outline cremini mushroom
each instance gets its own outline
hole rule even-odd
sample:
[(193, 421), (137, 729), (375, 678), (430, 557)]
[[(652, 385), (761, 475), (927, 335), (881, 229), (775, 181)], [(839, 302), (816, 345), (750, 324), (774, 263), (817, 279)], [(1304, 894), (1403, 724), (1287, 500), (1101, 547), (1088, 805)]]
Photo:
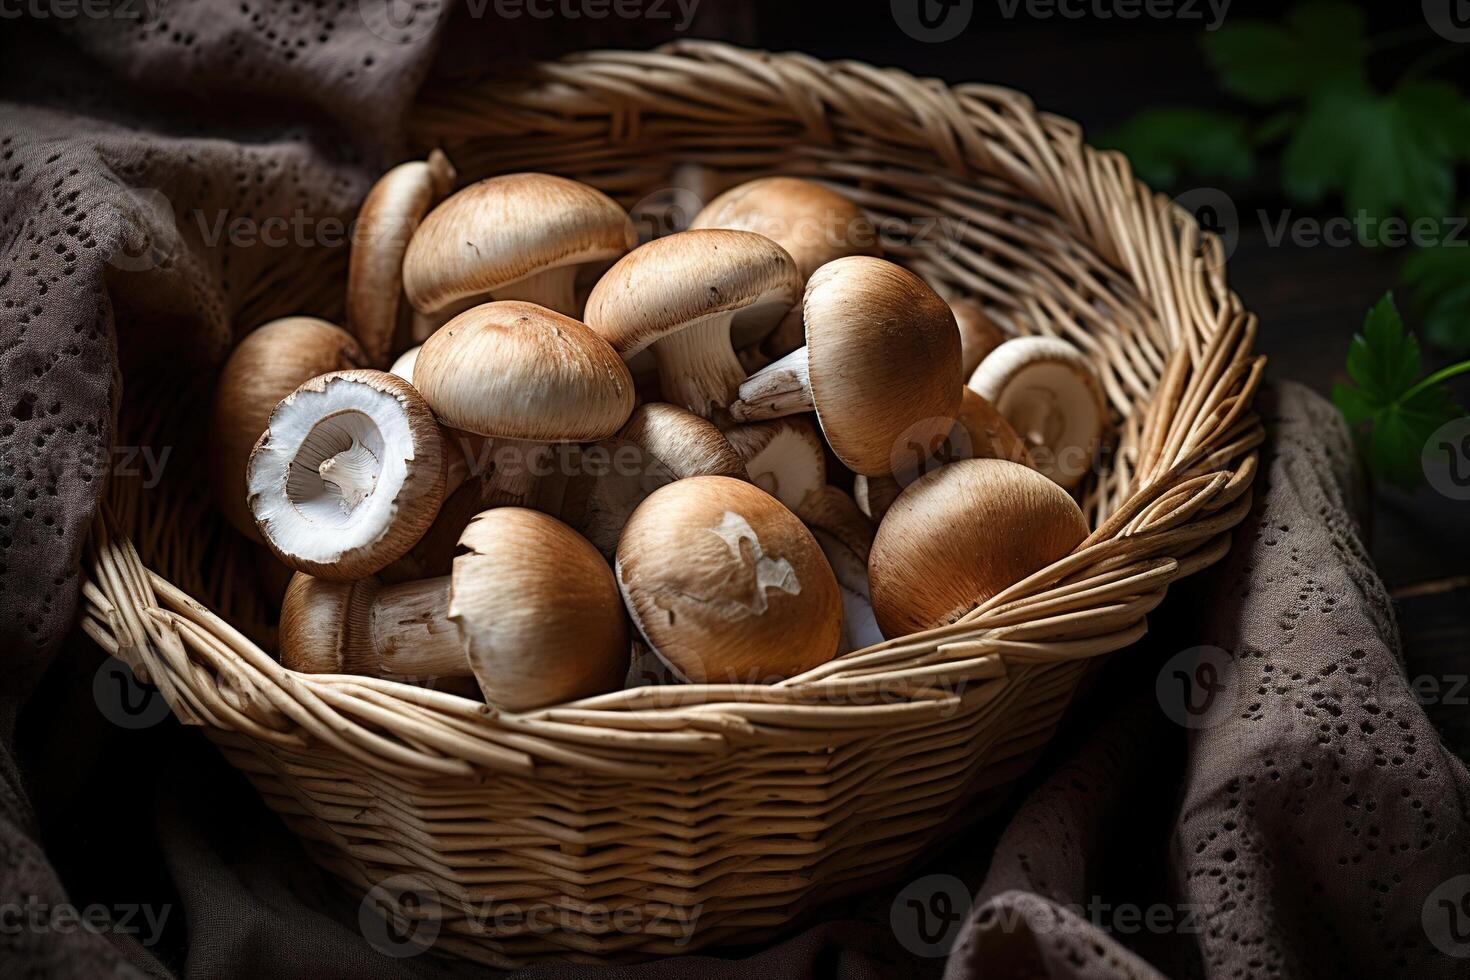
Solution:
[(811, 532), (773, 497), (749, 483), (727, 477), (701, 476), (675, 482), (655, 491), (633, 512), (617, 548), (616, 574), (626, 605), (643, 637), (681, 679), (698, 683), (767, 683), (801, 673), (833, 658), (840, 641), (842, 606), (837, 582)]
[(866, 255), (838, 259), (820, 268), (808, 282), (803, 305), (807, 345), (755, 374), (739, 386), (739, 399), (729, 407), (736, 421), (755, 421), (815, 410), (829, 446), (848, 469), (871, 476), (888, 475), (911, 443), (927, 446), (947, 435), (958, 410), (962, 385), (959, 336), (950, 307), (921, 279), (897, 265)]
[(353, 233), (349, 260), (346, 303), (347, 323), (375, 367), (387, 366), (396, 337), (408, 332), (400, 329), (413, 313), (403, 293), (403, 262), (409, 243), (428, 210), (451, 190), (457, 174), (447, 157), (436, 148), (425, 161), (409, 161), (392, 168), (378, 180), (362, 203)]
[(543, 508), (555, 513), (590, 540), (611, 561), (621, 532), (632, 512), (653, 491), (676, 480), (703, 475), (725, 476), (747, 480), (746, 465), (714, 423), (667, 403), (650, 403), (638, 407), (617, 435), (591, 446), (580, 447), (563, 471), (559, 490), (548, 489)]
[(962, 459), (979, 458), (997, 458), (1032, 466), (1025, 442), (991, 404), (968, 387), (963, 387), (959, 413), (953, 426), (943, 442), (931, 447), (912, 446), (913, 453), (889, 476), (871, 477), (860, 475), (854, 479), (854, 495), (862, 512), (875, 521), (881, 521), (889, 506), (902, 490), (920, 476), (940, 465)]
[(800, 278), (790, 254), (767, 238), (745, 231), (701, 230), (678, 233), (641, 246), (617, 262), (598, 283), (587, 300), (586, 321), (628, 361), (650, 345), (658, 362), (661, 389), (665, 399), (709, 419), (730, 403), (745, 374), (731, 344), (732, 331), (750, 322), (768, 327), (783, 317), (800, 296)]
[(950, 463), (921, 477), (901, 493), (879, 526), (868, 563), (873, 608), (884, 636), (892, 638), (952, 623), (987, 599), (1072, 552), (1088, 534), (1087, 523), (1075, 500), (1055, 483), (1029, 467), (1004, 460), (974, 459)]
[(385, 372), (361, 369), (329, 373), (306, 381), (276, 406), (250, 457), (246, 477), (247, 503), (261, 534), (276, 556), (293, 569), (331, 580), (352, 580), (373, 574), (402, 556), (428, 530), (444, 498), (445, 462), (441, 431), (428, 405), (407, 381)]
[(963, 376), (968, 379), (982, 360), (1006, 339), (1005, 333), (990, 317), (979, 303), (972, 299), (965, 298), (950, 302), (954, 314), (961, 338)]
[(618, 590), (609, 566), (588, 542), (553, 517), (523, 508), (505, 507), (483, 512), (465, 529), (451, 576), (387, 586), (373, 578), (351, 583), (333, 583), (299, 574), (293, 579), (283, 606), (280, 631), (281, 659), (287, 668), (310, 673), (350, 673), (404, 680), (473, 676), (489, 703), (509, 711), (525, 711), (613, 690), (621, 686), (629, 666), (628, 629)]
[[(874, 224), (860, 208), (846, 197), (820, 184), (794, 177), (780, 176), (757, 179), (734, 187), (714, 199), (697, 214), (690, 225), (691, 229), (722, 228), (760, 233), (783, 247), (794, 259), (803, 287), (818, 267), (845, 255), (881, 255), (881, 248)], [(762, 351), (767, 360), (781, 357), (805, 344), (801, 305), (796, 303), (766, 339)], [(743, 351), (762, 337), (749, 335), (732, 337), (737, 350)]]
[(578, 272), (587, 266), (609, 262), (627, 253), (637, 241), (633, 226), (623, 209), (603, 193), (585, 184), (549, 174), (519, 173), (484, 179), (453, 194), (430, 213), (411, 240), (404, 261), (404, 285), (411, 304), (422, 314), (434, 314), (489, 300), (523, 300), (572, 317), (580, 314), (576, 290)]
[(1085, 356), (1068, 342), (1054, 337), (1031, 336), (1007, 340), (980, 362), (968, 385), (995, 406), (1027, 443), (1038, 469), (1066, 489), (1075, 489), (1087, 474), (1107, 427), (1106, 403), (1099, 379)]
[(477, 306), (451, 320), (424, 343), (413, 368), (414, 384), (444, 425), (495, 440), (489, 452), (494, 469), (489, 478), (495, 503), (524, 504), (531, 500), (538, 477), (546, 475), (550, 443), (598, 441), (614, 434), (627, 420), (634, 406), (633, 381), (624, 363), (605, 341), (579, 321), (528, 302), (496, 302)]
[(250, 455), (278, 402), (307, 380), (326, 373), (366, 366), (367, 357), (351, 334), (326, 321), (310, 317), (288, 317), (266, 323), (245, 336), (230, 355), (216, 381), (209, 432), (210, 473), (216, 500), (224, 516), (235, 528), (256, 542), (262, 541), (245, 499), (245, 472)]

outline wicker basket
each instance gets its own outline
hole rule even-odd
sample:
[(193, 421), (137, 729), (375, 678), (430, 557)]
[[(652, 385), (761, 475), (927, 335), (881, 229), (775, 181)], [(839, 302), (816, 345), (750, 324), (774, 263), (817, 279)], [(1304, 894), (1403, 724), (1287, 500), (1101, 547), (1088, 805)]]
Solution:
[(419, 148), (443, 146), (466, 180), (519, 169), (561, 173), (601, 187), (627, 206), (717, 190), (756, 176), (781, 172), (820, 180), (859, 201), (887, 232), (886, 251), (950, 295), (975, 295), (1010, 332), (1062, 335), (1094, 358), (1118, 422), (1116, 443), (1083, 499), (1094, 531), (1074, 554), (990, 600), (955, 625), (864, 649), (773, 687), (651, 685), (515, 717), (451, 695), (362, 677), (293, 675), (251, 640), (268, 614), (241, 597), (250, 566), (199, 503), (163, 505), (116, 479), (92, 537), (84, 628), (159, 687), (179, 719), (202, 727), (322, 863), (362, 894), (374, 890), (397, 927), (462, 956), (505, 967), (539, 957), (630, 958), (768, 938), (823, 901), (894, 877), (954, 827), (975, 818), (1030, 763), (1052, 733), (1090, 659), (1132, 644), (1170, 583), (1218, 560), (1248, 507), (1261, 429), (1250, 408), (1263, 363), (1251, 354), (1256, 324), (1224, 282), (1222, 246), (1180, 208), (1136, 182), (1122, 156), (1088, 149), (1076, 124), (1037, 112), (1025, 97), (999, 87), (945, 85), (874, 67), (685, 42), (651, 53), (593, 53), (539, 66), (527, 75), (427, 93), (416, 108), (412, 134)]

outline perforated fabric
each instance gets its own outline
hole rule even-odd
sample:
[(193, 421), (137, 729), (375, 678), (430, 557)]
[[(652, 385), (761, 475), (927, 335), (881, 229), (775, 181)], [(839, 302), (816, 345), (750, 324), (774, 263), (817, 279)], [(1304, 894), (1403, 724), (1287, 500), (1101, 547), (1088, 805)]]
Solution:
[(1139, 953), (1171, 975), (1222, 978), (1464, 977), (1470, 974), (1470, 904), (1470, 788), (1466, 767), (1441, 742), (1404, 678), (1391, 602), (1369, 563), (1357, 519), (1361, 479), (1343, 422), (1329, 404), (1297, 385), (1265, 389), (1258, 403), (1269, 432), (1255, 509), (1240, 527), (1227, 560), (1171, 600), (1204, 614), (1154, 622), (1161, 658), (1193, 641), (1220, 652), (1208, 683), (1219, 689), (1217, 704), (1183, 729), (1168, 715), (1152, 684), (1159, 662), (1122, 687), (1131, 703), (1087, 735), (1084, 746), (1027, 800), (1003, 836), (946, 976), (976, 980), (1030, 970), (1049, 977), (1156, 977)]

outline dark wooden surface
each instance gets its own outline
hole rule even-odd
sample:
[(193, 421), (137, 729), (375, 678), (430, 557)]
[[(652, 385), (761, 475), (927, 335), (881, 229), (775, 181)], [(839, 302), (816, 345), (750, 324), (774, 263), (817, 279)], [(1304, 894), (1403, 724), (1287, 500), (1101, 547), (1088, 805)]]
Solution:
[[(843, 3), (840, 8), (766, 0), (757, 5), (755, 44), (774, 50), (800, 49), (822, 58), (851, 58), (954, 81), (985, 81), (1025, 90), (1040, 107), (1077, 120), (1094, 133), (1150, 105), (1224, 105), (1200, 52), (1201, 24), (1165, 21), (1112, 22), (999, 16), (999, 5), (976, 0), (974, 18), (961, 38), (942, 44), (917, 43), (896, 28), (887, 1)], [(1372, 303), (1396, 284), (1404, 250), (1273, 244), (1262, 222), (1277, 223), (1290, 205), (1276, 197), (1276, 177), (1268, 168), (1248, 186), (1228, 188), (1240, 216), (1240, 240), (1230, 262), (1230, 282), (1261, 320), (1260, 348), (1270, 357), (1270, 377), (1299, 381), (1326, 395), (1344, 376), (1346, 345)], [(1396, 597), (1408, 674), (1439, 694), (1426, 698), (1426, 706), (1450, 744), (1470, 757), (1470, 580), (1470, 504), (1450, 500), (1427, 488), (1410, 495), (1379, 487), (1368, 519), (1372, 552), (1382, 576)], [(1436, 44), (1414, 4), (1372, 6), (1369, 31), (1423, 32), (1423, 42), (1408, 57)], [(1283, 4), (1236, 1), (1229, 16), (1279, 18)], [(1456, 389), (1461, 403), (1470, 406), (1470, 377), (1462, 377)], [(1375, 70), (1393, 78), (1396, 66), (1375, 61)], [(1292, 217), (1330, 217), (1295, 208)], [(1430, 367), (1446, 361), (1431, 352)], [(1456, 78), (1469, 91), (1470, 78)]]

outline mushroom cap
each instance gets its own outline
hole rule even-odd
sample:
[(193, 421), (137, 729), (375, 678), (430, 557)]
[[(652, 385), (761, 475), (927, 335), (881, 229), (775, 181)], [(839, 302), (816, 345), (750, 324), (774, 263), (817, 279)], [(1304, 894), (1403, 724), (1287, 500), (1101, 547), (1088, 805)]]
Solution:
[(633, 381), (625, 364), (605, 341), (579, 321), (533, 304), (511, 301), (484, 304), (467, 310), (439, 329), (423, 344), (413, 372), (417, 389), (447, 426), (486, 436), (540, 442), (597, 441), (615, 433), (629, 417), (634, 405)]
[(434, 201), (450, 191), (457, 173), (441, 150), (434, 149), (425, 161), (408, 161), (392, 168), (375, 183), (361, 205), (354, 229), (349, 261), (346, 301), (347, 322), (376, 367), (387, 363), (403, 309), (403, 259), (416, 228)]
[(1031, 468), (1004, 460), (974, 459), (951, 463), (921, 477), (901, 493), (880, 524), (869, 559), (869, 576), (873, 608), (885, 636), (892, 638), (952, 623), (986, 600), (1033, 573), (1070, 554), (1087, 537), (1088, 525), (1077, 503), (1056, 484)]
[[(445, 494), (445, 460), (440, 428), (427, 404), (407, 381), (385, 372), (363, 369), (330, 373), (306, 381), (277, 405), (250, 458), (247, 473), (247, 503), (268, 546), (286, 565), (334, 582), (357, 579), (377, 572), (406, 553), (431, 525)], [(341, 461), (337, 472), (350, 476), (360, 491), (350, 499), (324, 476), (323, 464)]]
[(580, 535), (553, 517), (521, 507), (499, 507), (479, 514), (463, 532), (459, 545), (466, 551), (454, 560), (448, 617), (456, 625), (472, 669), (488, 702), (510, 711), (525, 711), (619, 689), (629, 669), (630, 647), (625, 614), (614, 575), (600, 554)]
[(1055, 337), (1031, 336), (1008, 340), (983, 359), (968, 383), (970, 388), (993, 404), (1030, 446), (1036, 468), (1063, 487), (1071, 490), (1080, 484), (1091, 466), (1095, 452), (1108, 424), (1105, 398), (1096, 373), (1084, 354), (1065, 341)]
[(728, 442), (743, 459), (751, 482), (776, 498), (786, 507), (799, 515), (805, 501), (826, 484), (826, 460), (821, 439), (811, 422), (801, 416), (789, 416), (767, 421), (734, 426), (724, 432)]
[(661, 463), (678, 479), (701, 475), (722, 475), (742, 479), (747, 479), (746, 464), (719, 428), (709, 421), (685, 409), (664, 402), (654, 402), (639, 405), (618, 434), (621, 439), (636, 446)]
[(964, 297), (950, 303), (960, 333), (962, 349), (962, 370), (965, 377), (970, 377), (980, 362), (1006, 339), (1006, 334), (989, 316), (978, 301)]
[(811, 532), (777, 500), (751, 484), (726, 477), (706, 476), (677, 481), (652, 493), (632, 515), (618, 544), (616, 570), (623, 597), (636, 625), (652, 647), (682, 678), (695, 683), (766, 683), (798, 674), (833, 658), (841, 635), (842, 603), (836, 580)]
[(876, 229), (862, 209), (846, 197), (820, 184), (795, 177), (779, 176), (752, 180), (725, 191), (702, 209), (691, 222), (690, 229), (720, 228), (760, 233), (784, 248), (792, 257), (804, 282), (817, 268), (837, 258), (857, 254), (878, 256), (881, 250)]
[(459, 300), (488, 293), (552, 269), (611, 260), (624, 254), (637, 243), (630, 217), (610, 197), (590, 186), (562, 177), (537, 173), (519, 173), (487, 178), (458, 191), (429, 213), (412, 237), (404, 258), (404, 288), (413, 306), (421, 312), (431, 313)]
[(995, 458), (1030, 465), (1030, 459), (1026, 444), (996, 407), (966, 385), (962, 390), (961, 404), (956, 419), (958, 431), (951, 431), (951, 442), (956, 443), (963, 439), (964, 444), (952, 446), (961, 455), (956, 458)]
[(829, 446), (849, 470), (872, 476), (888, 475), (907, 457), (911, 444), (926, 447), (947, 435), (960, 405), (962, 384), (960, 339), (951, 309), (920, 277), (890, 262), (866, 256), (848, 256), (824, 265), (808, 281), (804, 303), (810, 386), (815, 409)]
[(297, 571), (291, 578), (282, 601), (278, 634), (280, 661), (287, 669), (305, 673), (326, 674), (354, 673), (359, 666), (373, 662), (370, 631), (347, 628), (347, 624), (368, 622), (372, 602), (382, 587), (374, 577), (352, 582), (332, 582)]
[(235, 348), (216, 379), (210, 426), (210, 469), (216, 500), (228, 522), (253, 540), (261, 540), (244, 496), (245, 472), (252, 451), (278, 402), (311, 377), (367, 365), (367, 357), (357, 342), (348, 332), (326, 321), (310, 317), (289, 317), (269, 322), (246, 335)]
[[(700, 475), (719, 475), (748, 480), (745, 464), (713, 422), (666, 403), (652, 403), (638, 407), (618, 435), (588, 447), (579, 447), (566, 469), (558, 505), (539, 508), (556, 514), (589, 540), (609, 560), (613, 559), (620, 534), (635, 508), (654, 491), (677, 480)], [(546, 486), (548, 497), (556, 496), (550, 482)]]
[(733, 329), (770, 330), (798, 300), (802, 282), (793, 260), (783, 248), (763, 236), (745, 231), (705, 229), (681, 232), (649, 242), (624, 256), (604, 275), (589, 295), (585, 315), (588, 324), (627, 360), (659, 340), (704, 319), (722, 313), (734, 313)]

